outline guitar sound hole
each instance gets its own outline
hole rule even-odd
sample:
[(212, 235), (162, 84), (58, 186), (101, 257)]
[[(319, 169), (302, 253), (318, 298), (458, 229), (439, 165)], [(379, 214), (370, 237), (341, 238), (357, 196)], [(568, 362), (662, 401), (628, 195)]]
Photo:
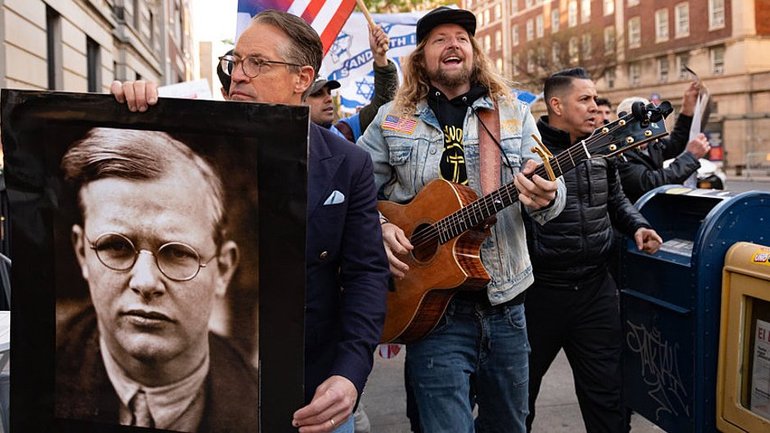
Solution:
[(423, 262), (430, 260), (435, 254), (439, 245), (439, 238), (438, 231), (432, 225), (424, 224), (417, 227), (413, 232), (410, 241), (414, 247), (412, 254), (416, 261)]

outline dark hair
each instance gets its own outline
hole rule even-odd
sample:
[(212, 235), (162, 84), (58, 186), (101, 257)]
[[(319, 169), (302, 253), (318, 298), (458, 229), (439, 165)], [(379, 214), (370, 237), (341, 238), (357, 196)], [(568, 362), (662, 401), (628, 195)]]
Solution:
[(268, 24), (276, 27), (284, 32), (291, 42), (289, 52), (283, 53), (286, 57), (287, 61), (298, 64), (312, 66), (317, 77), (320, 69), (323, 56), (323, 46), (319, 36), (315, 30), (301, 18), (289, 13), (270, 9), (261, 12), (254, 16), (252, 22)]
[(597, 106), (607, 106), (611, 111), (612, 109), (612, 107), (610, 101), (606, 98), (597, 98), (596, 101), (595, 100)]
[(564, 69), (551, 75), (545, 80), (544, 87), (544, 99), (547, 106), (549, 100), (556, 93), (560, 93), (571, 86), (574, 79), (583, 79), (590, 80), (591, 78), (585, 69), (581, 67)]
[[(174, 168), (181, 165), (186, 169), (197, 171), (209, 187), (212, 203), (214, 238), (217, 245), (221, 245), (226, 224), (224, 208), (225, 194), (221, 179), (214, 167), (186, 145), (163, 132), (138, 130), (105, 128), (92, 128), (84, 138), (74, 143), (65, 154), (60, 164), (66, 180), (74, 182), (78, 188), (100, 179), (113, 178), (141, 181), (160, 179)], [(81, 200), (80, 204), (81, 216), (85, 219), (85, 209)]]
[[(225, 90), (225, 93), (229, 93), (230, 83), (231, 85), (231, 79), (230, 75), (226, 74), (222, 67), (222, 62), (218, 62), (216, 70), (218, 77), (223, 89)], [(231, 49), (224, 55), (233, 55), (233, 49)]]

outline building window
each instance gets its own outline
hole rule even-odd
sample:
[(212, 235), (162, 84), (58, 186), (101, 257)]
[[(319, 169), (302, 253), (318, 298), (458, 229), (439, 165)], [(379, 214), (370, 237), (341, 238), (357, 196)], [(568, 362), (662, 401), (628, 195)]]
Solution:
[(535, 20), (536, 36), (541, 39), (544, 35), (544, 24), (543, 15), (541, 14), (536, 16)]
[(137, 32), (138, 33), (140, 33), (141, 16), (140, 1), (141, 0), (133, 0), (133, 25)]
[(684, 2), (685, 3), (680, 3), (675, 6), (675, 38), (685, 37), (689, 35), (689, 7), (688, 3)]
[(604, 12), (604, 16), (611, 15), (614, 13), (615, 0), (604, 0), (603, 3), (604, 7), (603, 8)]
[(551, 10), (551, 21), (552, 33), (555, 33), (559, 31), (560, 23), (560, 15), (559, 10), (558, 8)]
[(61, 15), (55, 10), (49, 6), (46, 6), (46, 25), (47, 47), (47, 63), (48, 85), (48, 90), (61, 90), (63, 87), (63, 68), (62, 45), (62, 30)]
[(502, 13), (502, 7), (500, 3), (496, 4), (494, 8), (494, 12), (495, 20), (497, 20), (501, 19)]
[(495, 62), (498, 71), (501, 75), (503, 72), (503, 59), (501, 58), (497, 58)]
[(639, 0), (628, 0), (627, 3), (628, 7), (630, 7), (635, 6), (639, 4)]
[(657, 59), (658, 73), (658, 82), (664, 83), (668, 82), (669, 70), (669, 61), (667, 57), (661, 57)]
[(724, 0), (709, 0), (708, 4), (709, 10), (709, 30), (723, 28), (725, 24), (725, 15)]
[(88, 92), (99, 92), (101, 85), (101, 64), (100, 47), (98, 43), (89, 37), (87, 37), (87, 44), (86, 48), (87, 52), (87, 72)]
[(530, 49), (529, 51), (528, 49), (527, 60), (527, 72), (531, 74), (532, 73), (534, 73), (535, 69), (535, 57), (534, 50)]
[(510, 1), (511, 13), (512, 15), (517, 12), (518, 12), (518, 0), (513, 0), (515, 1)]
[(678, 73), (678, 79), (685, 80), (690, 78), (690, 73), (686, 69), (688, 65), (689, 61), (689, 55), (690, 54), (686, 53), (676, 55), (676, 65)]
[(490, 23), (490, 10), (488, 9), (486, 9), (483, 14), (484, 18), (484, 21), (485, 25)]
[(154, 45), (155, 37), (155, 17), (153, 12), (149, 10), (149, 32), (150, 46), (154, 48), (155, 48), (155, 43)]
[(592, 39), (590, 33), (584, 33), (582, 36), (583, 59), (590, 59), (592, 56)]
[(491, 36), (489, 35), (485, 35), (484, 38), (484, 48), (486, 53), (490, 52), (491, 48)]
[(470, 10), (471, 9), (473, 8), (473, 0), (466, 0), (466, 9)]
[(183, 26), (182, 19), (182, 13), (181, 6), (179, 0), (175, 0), (174, 9), (174, 13), (173, 17), (174, 21), (174, 29), (173, 27), (175, 41), (181, 46), (182, 44), (182, 30)]
[(579, 60), (579, 43), (577, 37), (571, 37), (569, 41), (568, 51), (570, 64), (576, 64)]
[(604, 30), (604, 42), (605, 54), (611, 54), (615, 52), (615, 30), (614, 26), (607, 26)]
[(533, 4), (533, 0), (525, 0), (525, 8), (530, 8)]
[(513, 68), (512, 73), (513, 76), (519, 75), (520, 71), (519, 68), (520, 62), (520, 58), (518, 53), (514, 54), (512, 64)]
[(711, 68), (713, 75), (722, 75), (724, 72), (724, 67), (725, 63), (724, 59), (725, 53), (725, 46), (717, 46), (710, 49)]
[(554, 41), (552, 47), (552, 65), (557, 68), (560, 67), (563, 63), (561, 60), (561, 45), (558, 41)]
[(630, 63), (629, 66), (629, 81), (632, 86), (641, 84), (641, 67), (639, 63)]
[(607, 88), (611, 89), (614, 88), (615, 84), (616, 76), (616, 71), (614, 67), (605, 70), (604, 77), (607, 84)]
[(520, 41), (519, 36), (519, 28), (517, 24), (512, 26), (512, 43), (514, 46), (518, 46)]
[(502, 49), (502, 34), (500, 30), (497, 30), (495, 33), (495, 49), (498, 51)]
[(526, 22), (526, 39), (527, 41), (531, 41), (534, 37), (534, 33), (533, 20), (529, 18)]
[(577, 0), (571, 0), (568, 4), (568, 26), (573, 27), (577, 25), (578, 20), (577, 13), (578, 13), (577, 6)]
[(581, 21), (582, 23), (586, 23), (590, 21), (591, 13), (591, 0), (581, 0)]
[(668, 9), (660, 9), (655, 12), (656, 42), (663, 42), (668, 40), (669, 36), (669, 28)]
[(641, 32), (640, 17), (635, 17), (628, 20), (628, 44), (629, 48), (639, 48), (641, 45)]

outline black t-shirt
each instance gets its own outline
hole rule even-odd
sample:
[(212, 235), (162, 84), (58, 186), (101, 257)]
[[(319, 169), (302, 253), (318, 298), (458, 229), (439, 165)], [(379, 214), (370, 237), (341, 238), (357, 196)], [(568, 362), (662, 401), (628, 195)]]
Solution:
[(460, 184), (467, 185), (468, 181), (463, 142), (464, 138), (463, 123), (468, 109), (476, 99), (485, 95), (488, 91), (482, 86), (474, 84), (468, 92), (450, 100), (439, 90), (431, 86), (427, 102), (435, 114), (440, 125), (444, 136), (444, 148), (440, 164), (440, 172), (443, 179)]

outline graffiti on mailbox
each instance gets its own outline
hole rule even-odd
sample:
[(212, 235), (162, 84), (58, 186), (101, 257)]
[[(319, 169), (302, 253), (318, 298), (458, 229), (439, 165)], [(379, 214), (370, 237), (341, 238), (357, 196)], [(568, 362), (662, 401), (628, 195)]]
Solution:
[(627, 321), (629, 331), (626, 335), (626, 340), (629, 350), (640, 355), (641, 375), (644, 381), (649, 387), (648, 395), (659, 404), (655, 414), (658, 420), (661, 412), (667, 412), (677, 416), (680, 410), (689, 416), (689, 405), (685, 404), (687, 392), (681, 379), (678, 363), (678, 357), (679, 345), (663, 339), (660, 332), (657, 328), (647, 329), (644, 324), (637, 324)]

